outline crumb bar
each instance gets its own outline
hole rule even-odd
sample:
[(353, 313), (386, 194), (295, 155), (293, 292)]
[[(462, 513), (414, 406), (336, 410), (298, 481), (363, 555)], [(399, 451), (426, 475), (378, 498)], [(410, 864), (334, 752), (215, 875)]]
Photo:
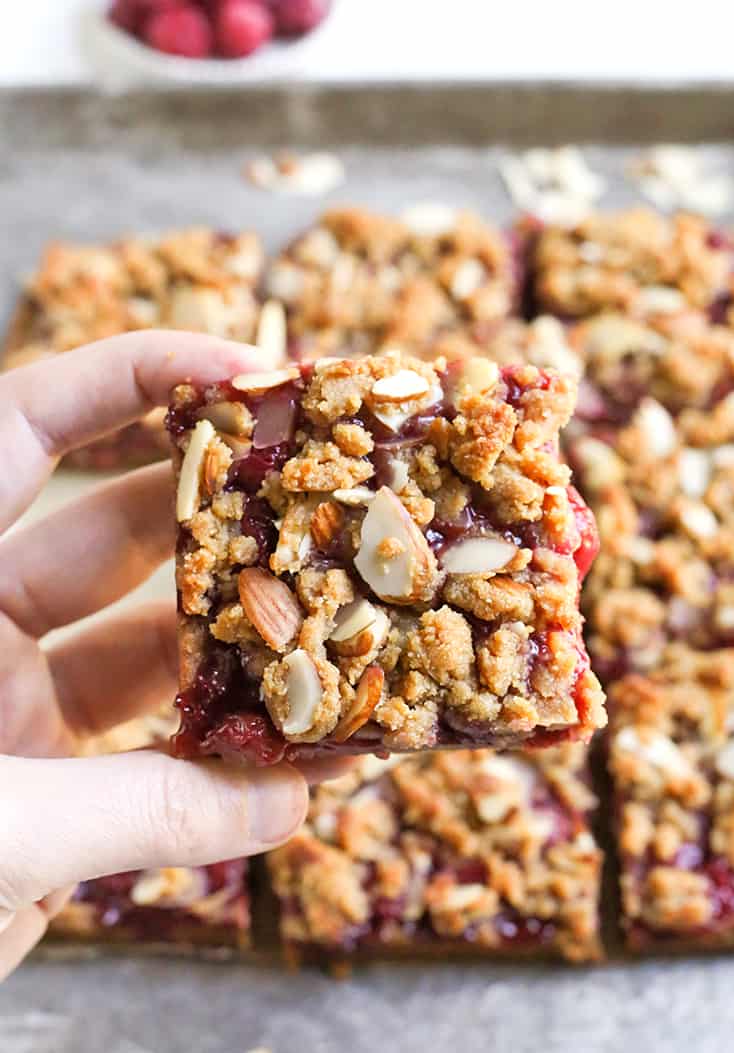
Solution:
[[(240, 340), (259, 341), (259, 306), (254, 292), (263, 267), (263, 251), (256, 236), (247, 232), (235, 236), (200, 228), (170, 233), (158, 239), (129, 238), (106, 246), (55, 243), (48, 246), (37, 272), (28, 280), (5, 343), (4, 369), (10, 369), (114, 334), (148, 328), (168, 328), (198, 331)], [(155, 409), (147, 418), (70, 456), (69, 461), (79, 467), (101, 469), (146, 463), (166, 456), (168, 448), (162, 414)], [(273, 318), (264, 318), (268, 336), (273, 336)]]
[(108, 943), (165, 944), (244, 948), (249, 945), (250, 921), (250, 905), (247, 879), (248, 867), (246, 860), (233, 860), (225, 863), (196, 867), (165, 867), (110, 876), (80, 883), (72, 899), (52, 922), (51, 935)]
[(283, 303), (287, 311), (290, 356), (299, 361), (312, 361), (324, 355), (356, 355), (394, 346), (415, 353), (435, 345), (438, 335), (461, 334), (471, 344), (518, 307), (520, 292), (519, 254), (514, 251), (512, 239), (488, 225), (473, 213), (437, 205), (419, 205), (407, 210), (400, 220), (353, 207), (327, 211), (315, 226), (296, 239), (268, 268), (265, 283), (268, 295)]
[(654, 327), (613, 313), (583, 322), (570, 337), (586, 367), (575, 419), (566, 434), (566, 450), (581, 488), (596, 513), (603, 547), (584, 589), (584, 608), (589, 619), (588, 637), (596, 670), (606, 681), (633, 670), (653, 669), (670, 640), (683, 640), (691, 647), (708, 650), (734, 645), (734, 334), (726, 327), (708, 324), (699, 314)]
[(281, 906), (281, 937), (289, 958), (348, 955), (357, 952), (443, 955), (458, 952), (492, 955), (562, 956), (575, 962), (599, 958), (598, 909), (601, 854), (588, 827), (588, 815), (595, 802), (585, 775), (585, 748), (577, 742), (521, 755), (483, 750), (447, 752), (381, 761), (371, 756), (343, 778), (323, 785), (313, 794), (307, 823), (288, 844), (268, 855), (269, 872)]
[(611, 731), (609, 767), (615, 784), (618, 850), (622, 875), (623, 919), (628, 947), (635, 949), (734, 946), (734, 648), (697, 653), (681, 642), (672, 644), (650, 674), (629, 673), (610, 688)]
[(501, 367), (480, 358), (433, 365), (398, 353), (358, 360), (326, 360), (273, 373), (244, 375), (201, 391), (185, 384), (174, 391), (168, 419), (177, 476), (177, 577), (180, 617), (180, 729), (173, 743), (178, 755), (243, 755), (261, 764), (324, 753), (401, 752), (455, 745), (509, 747), (525, 742), (546, 745), (568, 738), (587, 738), (606, 721), (601, 690), (587, 660), (578, 605), (579, 583), (595, 554), (597, 540), (592, 516), (570, 484), (570, 469), (558, 458), (558, 431), (574, 409), (574, 380), (529, 365)]
[(686, 213), (668, 217), (642, 207), (615, 213), (595, 212), (572, 228), (553, 226), (524, 228), (528, 248), (527, 259), (533, 312), (547, 311), (565, 318), (585, 317), (607, 310), (625, 312), (642, 318), (673, 314), (691, 307), (708, 313), (712, 321), (722, 320), (728, 312), (731, 297), (732, 243), (704, 219)]

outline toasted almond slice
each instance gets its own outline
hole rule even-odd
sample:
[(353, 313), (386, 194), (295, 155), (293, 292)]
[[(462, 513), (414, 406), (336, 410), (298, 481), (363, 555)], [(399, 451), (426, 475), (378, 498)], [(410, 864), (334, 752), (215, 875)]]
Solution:
[(202, 873), (187, 867), (163, 867), (144, 871), (136, 880), (130, 892), (131, 901), (138, 906), (185, 906), (204, 895), (206, 884)]
[(403, 461), (393, 458), (390, 462), (388, 467), (389, 477), (389, 486), (396, 494), (400, 494), (407, 484), (409, 479), (409, 472), (408, 465)]
[(512, 543), (501, 539), (486, 537), (476, 537), (460, 541), (444, 551), (440, 558), (441, 567), (451, 574), (482, 574), (498, 571), (511, 562), (518, 552), (518, 548)]
[(331, 501), (324, 501), (317, 505), (310, 522), (310, 533), (316, 546), (323, 549), (338, 535), (344, 522), (344, 510), (338, 505)]
[(384, 611), (377, 609), (374, 622), (348, 639), (334, 643), (334, 649), (340, 657), (360, 657), (371, 653), (375, 655), (386, 639), (390, 628), (390, 621)]
[(261, 310), (257, 328), (256, 342), (261, 351), (269, 356), (270, 362), (274, 365), (278, 365), (286, 359), (287, 339), (287, 327), (285, 309), (280, 301), (271, 299), (264, 303)]
[(364, 598), (360, 598), (341, 607), (334, 618), (335, 626), (328, 638), (337, 643), (347, 640), (366, 629), (374, 623), (377, 615), (377, 609)]
[(440, 236), (450, 232), (455, 227), (457, 219), (457, 210), (452, 206), (438, 202), (422, 202), (414, 205), (405, 210), (401, 217), (404, 224), (415, 234), (419, 236), (432, 237)]
[(496, 363), (486, 358), (473, 357), (468, 359), (464, 362), (456, 380), (455, 387), (457, 391), (467, 390), (474, 394), (483, 394), (494, 389), (499, 379), (499, 369)]
[(383, 377), (375, 382), (371, 392), (374, 398), (380, 401), (399, 402), (421, 397), (429, 392), (430, 386), (427, 380), (419, 374), (412, 370), (403, 369), (390, 376)]
[(222, 442), (226, 444), (232, 451), (234, 460), (240, 459), (244, 457), (250, 452), (252, 445), (251, 440), (223, 432), (219, 432), (218, 435)]
[(332, 494), (333, 498), (343, 504), (351, 506), (357, 506), (369, 503), (375, 496), (376, 492), (366, 487), (356, 487), (348, 489), (340, 489), (334, 490)]
[(715, 767), (718, 773), (727, 779), (734, 780), (734, 739), (730, 739), (718, 752), (715, 759)]
[(246, 406), (242, 402), (224, 401), (205, 406), (197, 413), (198, 419), (208, 419), (218, 431), (224, 432), (234, 436), (251, 435), (253, 424), (252, 417)]
[[(353, 562), (357, 571), (374, 592), (383, 599), (397, 603), (410, 603), (421, 597), (426, 598), (436, 575), (436, 560), (425, 538), (396, 495), (387, 487), (382, 487), (368, 507), (361, 529), (360, 548)], [(392, 553), (388, 559), (384, 554), (386, 550)]]
[(334, 740), (338, 743), (344, 742), (369, 720), (381, 697), (385, 676), (381, 666), (373, 665), (367, 668), (360, 679), (353, 704), (337, 725), (333, 733)]
[(323, 690), (318, 672), (313, 662), (305, 650), (298, 648), (282, 659), (287, 671), (286, 689), (289, 707), (289, 716), (282, 726), (284, 735), (299, 735), (308, 731), (313, 725), (316, 713), (323, 697)]
[(464, 300), (471, 296), (480, 286), (484, 281), (486, 272), (484, 266), (477, 258), (467, 258), (461, 262), (454, 273), (450, 287), (451, 295), (458, 300)]
[(286, 584), (260, 567), (247, 567), (240, 572), (238, 579), (239, 597), (246, 615), (265, 642), (275, 651), (283, 651), (299, 631), (303, 620), (301, 609), (296, 598)]
[(207, 447), (216, 435), (213, 425), (208, 420), (200, 420), (191, 433), (188, 447), (182, 462), (177, 489), (176, 514), (178, 522), (186, 522), (199, 510), (201, 480)]
[(235, 389), (253, 394), (257, 394), (282, 385), (296, 379), (301, 375), (297, 367), (290, 367), (279, 370), (262, 372), (256, 372), (241, 374), (232, 379), (232, 385)]

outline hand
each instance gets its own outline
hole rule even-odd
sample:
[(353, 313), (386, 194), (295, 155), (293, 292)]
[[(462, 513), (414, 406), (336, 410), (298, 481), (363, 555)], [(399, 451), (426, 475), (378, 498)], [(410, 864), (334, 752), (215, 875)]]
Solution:
[[(305, 775), (286, 764), (269, 769), (232, 769), (220, 762), (189, 763), (152, 751), (71, 760), (80, 736), (95, 734), (158, 706), (175, 692), (176, 653), (174, 604), (149, 605), (126, 614), (114, 613), (45, 648), (40, 642), (47, 633), (96, 612), (140, 584), (173, 550), (171, 466), (164, 464), (138, 470), (101, 487), (38, 523), (0, 539), (0, 979), (10, 972), (42, 935), (79, 880), (122, 871), (166, 865), (199, 865), (259, 852), (286, 840), (302, 821), (308, 803)], [(193, 334), (149, 332), (116, 337), (0, 376), (0, 534), (29, 506), (63, 454), (166, 403), (171, 386), (187, 378), (204, 383), (263, 365), (251, 348)]]

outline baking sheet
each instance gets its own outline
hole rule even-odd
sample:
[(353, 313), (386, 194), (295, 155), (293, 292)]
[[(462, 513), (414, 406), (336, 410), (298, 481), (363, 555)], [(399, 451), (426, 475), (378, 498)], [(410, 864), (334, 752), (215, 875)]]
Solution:
[[(48, 237), (93, 240), (199, 222), (225, 228), (256, 226), (271, 251), (306, 225), (329, 203), (351, 203), (391, 210), (425, 199), (473, 207), (502, 223), (513, 211), (496, 169), (499, 145), (585, 140), (587, 160), (611, 182), (602, 205), (623, 205), (640, 199), (635, 186), (623, 177), (636, 146), (608, 144), (705, 138), (712, 163), (734, 171), (734, 126), (728, 91), (619, 92), (568, 86), (552, 88), (494, 88), (445, 90), (174, 95), (108, 99), (77, 93), (0, 95), (0, 128), (5, 149), (0, 160), (0, 318), (9, 318), (21, 273), (31, 268)], [(613, 1053), (632, 1043), (648, 1050), (718, 1052), (729, 1047), (734, 1021), (734, 957), (624, 963), (578, 970), (558, 965), (517, 966), (486, 963), (385, 964), (359, 968), (350, 981), (338, 983), (316, 970), (287, 975), (268, 955), (253, 965), (137, 957), (133, 953), (81, 960), (56, 951), (52, 960), (29, 960), (0, 990), (0, 1053), (243, 1053), (258, 1046), (280, 1053), (373, 1053), (377, 1050), (482, 1052)], [(347, 182), (328, 195), (314, 198), (277, 196), (255, 189), (241, 175), (245, 161), (277, 145), (335, 150), (346, 164)], [(87, 477), (60, 472), (28, 515), (37, 517), (92, 485)], [(167, 565), (134, 597), (171, 594), (171, 568)]]

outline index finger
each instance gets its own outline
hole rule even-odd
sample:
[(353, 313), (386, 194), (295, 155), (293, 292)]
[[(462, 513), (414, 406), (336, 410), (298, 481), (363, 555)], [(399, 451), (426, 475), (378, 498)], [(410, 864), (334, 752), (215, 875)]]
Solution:
[(53, 470), (62, 455), (145, 415), (154, 407), (166, 404), (171, 387), (186, 380), (206, 384), (249, 369), (270, 368), (259, 348), (198, 334), (150, 330), (119, 335), (12, 371), (0, 377), (0, 464), (0, 533), (27, 508)]

